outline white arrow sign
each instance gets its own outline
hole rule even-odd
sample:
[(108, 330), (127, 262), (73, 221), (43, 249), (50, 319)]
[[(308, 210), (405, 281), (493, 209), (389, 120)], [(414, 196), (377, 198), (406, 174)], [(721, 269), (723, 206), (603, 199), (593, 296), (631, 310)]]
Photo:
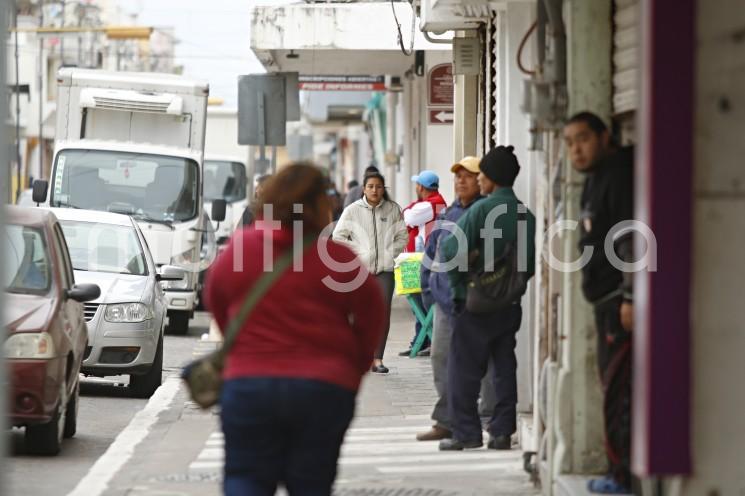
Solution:
[(438, 121), (443, 122), (452, 122), (454, 117), (454, 113), (450, 112), (441, 111), (434, 116)]

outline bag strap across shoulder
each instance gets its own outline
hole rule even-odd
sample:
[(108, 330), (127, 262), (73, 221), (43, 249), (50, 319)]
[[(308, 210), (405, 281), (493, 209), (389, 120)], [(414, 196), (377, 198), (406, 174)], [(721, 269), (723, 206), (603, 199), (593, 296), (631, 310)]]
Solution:
[[(287, 270), (293, 262), (294, 246), (292, 246), (276, 259), (272, 271), (264, 272), (251, 289), (235, 317), (231, 319), (224, 333), (224, 341), (220, 351), (223, 357), (227, 354), (233, 345), (240, 331), (251, 312), (266, 293), (273, 285)], [(303, 241), (303, 253), (308, 246), (318, 239), (316, 236), (306, 236)]]

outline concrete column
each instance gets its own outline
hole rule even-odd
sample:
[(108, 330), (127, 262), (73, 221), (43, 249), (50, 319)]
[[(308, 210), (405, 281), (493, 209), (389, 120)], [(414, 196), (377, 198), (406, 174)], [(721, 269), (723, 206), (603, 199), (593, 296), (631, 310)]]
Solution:
[[(386, 95), (386, 147), (384, 159), (384, 167), (383, 172), (386, 178), (392, 179), (395, 175), (398, 159), (397, 155), (398, 143), (397, 139), (399, 134), (397, 126), (398, 122), (398, 93), (389, 90)], [(387, 185), (390, 193), (390, 185)]]
[[(9, 148), (8, 137), (10, 133), (4, 132), (0, 137), (0, 203), (4, 203), (10, 200), (10, 162), (7, 156)], [(5, 403), (8, 396), (6, 388), (8, 383), (4, 360), (0, 360), (0, 412), (7, 412)], [(8, 98), (6, 97), (7, 85), (3, 84), (0, 88), (0, 123), (6, 124)], [(0, 50), (0, 81), (6, 81), (7, 56), (9, 49)], [(10, 2), (6, 2), (0, 8), (0, 25), (7, 26), (7, 18)], [(0, 459), (6, 459), (6, 442), (9, 436), (4, 436), (0, 442)], [(4, 471), (0, 469), (0, 494), (7, 494)], [(0, 290), (0, 321), (4, 321), (2, 317), (4, 310), (4, 292)], [(7, 415), (0, 415), (0, 432), (6, 433), (6, 423)], [(0, 229), (3, 229), (3, 209), (0, 207)], [(3, 276), (4, 264), (0, 264), (0, 280), (5, 280)], [(0, 332), (0, 338), (5, 341), (5, 329)]]
[[(454, 96), (453, 151), (453, 162), (458, 161), (466, 155), (477, 155), (478, 128), (479, 82), (479, 75), (455, 75)], [(456, 37), (466, 38), (479, 36), (474, 30), (456, 32)]]
[(405, 137), (403, 144), (403, 153), (402, 162), (398, 172), (395, 177), (395, 186), (392, 197), (400, 204), (404, 206), (410, 201), (411, 195), (409, 191), (409, 179), (411, 175), (412, 165), (418, 158), (418, 111), (415, 111), (419, 106), (417, 79), (413, 77), (410, 79), (404, 79), (403, 83), (404, 89), (402, 97), (403, 115), (403, 122)]
[[(560, 333), (563, 342), (559, 354), (559, 372), (555, 402), (556, 409), (554, 474), (567, 473), (603, 473), (606, 463), (603, 445), (602, 399), (596, 364), (596, 332), (592, 313), (581, 292), (581, 274), (577, 272), (563, 273), (561, 299), (562, 303)], [(611, 55), (612, 33), (611, 0), (568, 0), (565, 4), (565, 19), (568, 35), (568, 72), (569, 114), (586, 109), (608, 119), (611, 112)], [(564, 159), (564, 182), (563, 187), (564, 219), (577, 221), (579, 214), (583, 177), (572, 169)], [(563, 232), (562, 243), (562, 259), (568, 261), (577, 259), (579, 255), (577, 247), (579, 229)]]
[[(745, 125), (745, 73), (742, 69), (743, 41), (734, 28), (745, 25), (745, 11), (724, 0), (697, 0), (689, 12), (698, 27), (694, 37), (695, 72), (693, 81), (695, 93), (694, 119), (693, 170), (690, 179), (693, 183), (692, 227), (693, 237), (692, 283), (690, 289), (690, 311), (684, 301), (679, 307), (681, 318), (691, 319), (690, 353), (692, 450), (692, 477), (684, 482), (682, 494), (686, 496), (741, 494), (745, 491), (743, 464), (745, 457), (745, 424), (742, 417), (745, 406), (745, 361), (742, 356), (745, 345), (743, 295), (745, 291), (745, 261), (742, 256), (745, 238), (745, 170), (742, 165), (745, 143), (742, 138)], [(660, 248), (660, 268), (667, 257)], [(684, 329), (669, 327), (670, 336)], [(682, 146), (681, 152), (690, 150)]]

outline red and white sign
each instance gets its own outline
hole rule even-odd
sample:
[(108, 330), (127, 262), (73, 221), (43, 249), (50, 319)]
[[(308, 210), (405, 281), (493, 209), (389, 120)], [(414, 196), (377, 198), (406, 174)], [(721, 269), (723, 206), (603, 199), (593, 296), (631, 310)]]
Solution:
[(453, 108), (439, 108), (435, 109), (428, 109), (429, 121), (430, 124), (452, 124), (454, 120), (454, 113)]
[(333, 83), (329, 82), (323, 83), (305, 83), (301, 82), (299, 85), (299, 89), (305, 91), (383, 91), (386, 89), (384, 83)]
[(300, 76), (299, 81), (299, 89), (305, 91), (385, 91), (386, 88), (384, 76), (346, 76), (320, 75), (318, 76)]
[(430, 71), (428, 77), (428, 105), (433, 106), (443, 106), (452, 107), (454, 103), (454, 84), (452, 64), (447, 63), (434, 66)]

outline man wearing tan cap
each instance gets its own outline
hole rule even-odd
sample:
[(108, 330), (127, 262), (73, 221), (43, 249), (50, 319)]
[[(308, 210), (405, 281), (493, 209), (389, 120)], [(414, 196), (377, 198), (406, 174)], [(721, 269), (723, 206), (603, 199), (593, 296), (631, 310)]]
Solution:
[[(432, 419), (435, 423), (430, 430), (416, 435), (419, 441), (433, 441), (451, 437), (451, 424), (448, 413), (447, 396), (447, 360), (452, 328), (451, 322), (453, 307), (452, 296), (447, 273), (438, 271), (437, 264), (441, 259), (438, 248), (439, 240), (450, 233), (442, 228), (450, 223), (451, 227), (481, 197), (477, 180), (480, 158), (468, 156), (462, 159), (450, 168), (455, 175), (455, 202), (439, 215), (434, 227), (425, 245), (425, 254), (433, 264), (423, 263), (421, 277), (422, 295), (426, 305), (435, 303), (433, 338), (431, 349), (431, 359), (435, 386), (438, 396), (438, 400), (432, 412)], [(482, 396), (482, 401), (488, 410), (486, 403), (491, 403), (492, 410), (495, 400), (487, 401)]]

